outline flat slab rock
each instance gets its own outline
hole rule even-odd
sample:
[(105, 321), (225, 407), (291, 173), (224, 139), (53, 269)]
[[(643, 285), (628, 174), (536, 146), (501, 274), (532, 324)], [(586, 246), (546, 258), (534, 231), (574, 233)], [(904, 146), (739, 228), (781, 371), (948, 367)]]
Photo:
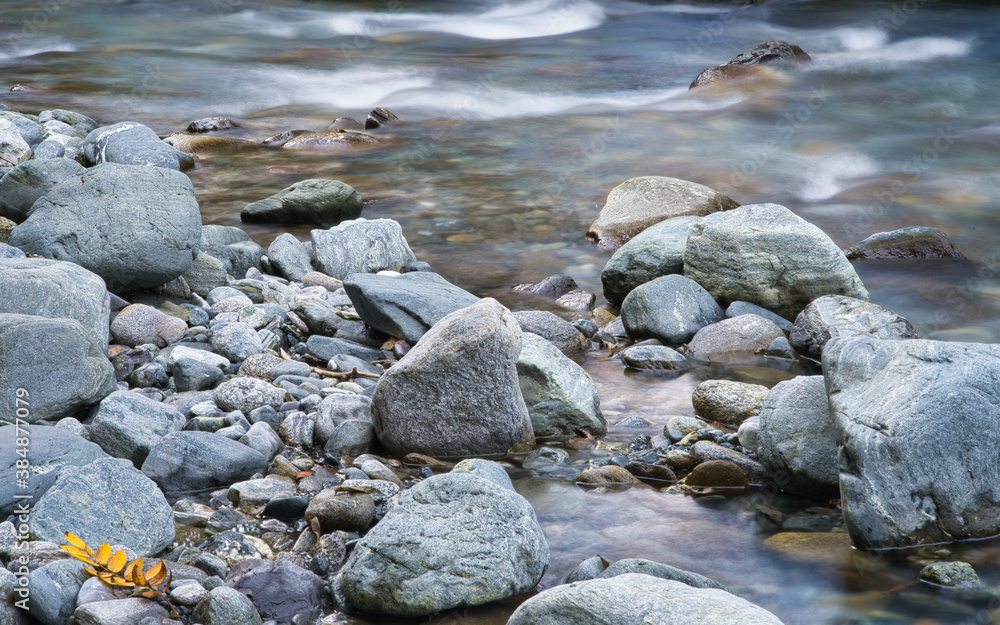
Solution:
[(823, 352), (823, 369), (832, 415), (843, 435), (840, 457), (840, 485), (844, 518), (853, 543), (860, 548), (891, 548), (994, 536), (1000, 533), (1000, 388), (1000, 345), (913, 340), (893, 341), (859, 337), (831, 341)]
[(708, 588), (694, 588), (683, 583), (637, 573), (630, 573), (613, 577), (578, 582), (554, 587), (531, 598), (520, 606), (510, 618), (507, 625), (639, 625), (648, 624), (693, 625), (783, 625), (778, 618), (762, 608), (723, 590)]

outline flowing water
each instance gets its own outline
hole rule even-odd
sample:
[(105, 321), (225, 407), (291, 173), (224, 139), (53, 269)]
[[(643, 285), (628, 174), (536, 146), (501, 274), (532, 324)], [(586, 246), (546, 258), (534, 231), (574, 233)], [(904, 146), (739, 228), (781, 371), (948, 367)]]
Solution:
[[(906, 316), (923, 336), (990, 342), (1000, 341), (1000, 212), (1000, 6), (927, 0), (892, 2), (773, 1), (747, 8), (618, 0), (410, 1), (200, 0), (3, 0), (0, 10), (0, 83), (32, 87), (0, 97), (11, 108), (32, 113), (49, 107), (79, 110), (104, 123), (135, 119), (166, 135), (201, 117), (226, 114), (244, 125), (231, 135), (259, 139), (289, 129), (323, 130), (338, 115), (362, 119), (375, 106), (385, 106), (405, 121), (375, 131), (385, 141), (366, 150), (262, 151), (205, 157), (191, 173), (206, 223), (238, 225), (240, 208), (304, 178), (338, 178), (358, 189), (366, 201), (364, 216), (398, 219), (416, 255), (456, 284), (519, 309), (539, 304), (511, 297), (509, 286), (567, 272), (585, 289), (600, 292), (600, 271), (610, 254), (582, 236), (613, 186), (635, 175), (665, 175), (706, 183), (742, 203), (779, 202), (821, 227), (845, 247), (875, 232), (913, 225), (939, 226), (951, 234), (970, 262), (865, 262), (855, 265), (875, 302)], [(554, 553), (543, 585), (552, 586), (585, 556), (644, 557), (703, 573), (778, 614), (787, 625), (1000, 623), (996, 607), (908, 585), (925, 562), (958, 557), (973, 562), (987, 583), (1000, 584), (1000, 546), (987, 541), (898, 554), (863, 554), (840, 544), (783, 553), (765, 541), (777, 529), (754, 506), (799, 513), (810, 504), (768, 492), (710, 502), (648, 489), (609, 493), (585, 492), (566, 480), (522, 474), (516, 485), (535, 505)], [(591, 352), (581, 360), (597, 381), (610, 422), (639, 415), (654, 425), (646, 430), (612, 429), (608, 439), (622, 442), (660, 428), (668, 415), (691, 414), (690, 392), (700, 379), (714, 374), (771, 385), (793, 373), (752, 367), (698, 372), (671, 379), (627, 375), (607, 352)], [(772, 38), (801, 45), (814, 62), (741, 87), (687, 91), (696, 74)], [(435, 623), (504, 623), (512, 605), (444, 614)], [(246, 227), (264, 247), (283, 230), (307, 239), (309, 228)], [(809, 514), (835, 519), (836, 508), (820, 506)]]

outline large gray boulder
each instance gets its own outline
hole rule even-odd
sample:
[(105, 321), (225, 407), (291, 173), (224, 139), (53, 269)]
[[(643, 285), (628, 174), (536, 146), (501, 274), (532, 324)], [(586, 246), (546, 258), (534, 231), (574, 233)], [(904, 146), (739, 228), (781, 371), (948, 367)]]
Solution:
[(448, 282), (439, 275), (429, 272), (412, 272), (396, 276), (359, 273), (348, 276), (343, 285), (358, 314), (366, 324), (393, 337), (404, 339), (411, 343), (416, 343), (428, 329), (448, 314), (476, 303), (479, 298)]
[(629, 179), (617, 186), (609, 194), (605, 204), (586, 235), (606, 247), (617, 248), (650, 226), (670, 218), (681, 216), (702, 216), (718, 211), (729, 210), (740, 206), (728, 197), (706, 186), (685, 180), (659, 176), (647, 176)]
[(84, 138), (83, 149), (84, 157), (92, 164), (111, 163), (176, 170), (180, 169), (177, 153), (172, 147), (160, 140), (157, 134), (150, 128), (140, 123), (127, 121), (94, 129)]
[(838, 447), (840, 433), (832, 417), (822, 376), (801, 376), (781, 382), (768, 392), (760, 411), (757, 435), (757, 458), (774, 480), (783, 490), (817, 498), (836, 497), (839, 491), (838, 462)]
[(378, 438), (391, 454), (399, 458), (413, 452), (434, 456), (466, 456), (503, 454), (517, 444), (534, 445), (531, 420), (520, 390), (516, 364), (521, 350), (521, 331), (512, 314), (493, 299), (487, 298), (445, 317), (431, 328), (421, 341), (379, 379), (373, 395), (372, 419)]
[(510, 488), (477, 473), (453, 472), (432, 477), (403, 492), (383, 519), (359, 541), (342, 570), (343, 591), (351, 606), (367, 612), (412, 617), (426, 616), (450, 608), (480, 605), (529, 591), (536, 586), (548, 566), (549, 549), (531, 505)]
[(172, 544), (174, 537), (174, 515), (163, 494), (156, 484), (137, 470), (129, 461), (115, 458), (99, 459), (80, 467), (65, 467), (53, 486), (37, 501), (29, 516), (32, 538), (63, 544), (65, 532), (72, 532), (92, 546), (103, 543), (127, 545), (142, 557), (155, 555)]
[(64, 180), (80, 174), (85, 171), (84, 167), (75, 161), (67, 158), (53, 158), (51, 159), (36, 159), (25, 162), (10, 170), (0, 179), (0, 215), (19, 223), (25, 220), (34, 202), (44, 195), (52, 188)]
[[(264, 248), (252, 240), (248, 233), (237, 227), (217, 225), (207, 225), (203, 227), (198, 247), (202, 252), (220, 261), (226, 273), (237, 278), (243, 278), (250, 268), (260, 268), (261, 258), (267, 253)], [(204, 296), (209, 292), (198, 292)]]
[(108, 345), (110, 299), (104, 281), (97, 275), (73, 263), (35, 258), (0, 259), (0, 313), (11, 313), (52, 318), (65, 318), (76, 319), (89, 333), (95, 345), (101, 350), (106, 350)]
[(265, 473), (268, 459), (254, 449), (221, 435), (202, 431), (181, 431), (164, 436), (150, 451), (142, 467), (142, 472), (156, 482), (165, 493), (174, 494), (226, 486), (248, 479), (256, 473)]
[(327, 179), (308, 179), (294, 184), (265, 199), (249, 204), (241, 210), (241, 220), (245, 222), (274, 222), (288, 224), (335, 224), (347, 219), (354, 219), (360, 216), (362, 209), (362, 197), (355, 189), (340, 181)]
[(182, 173), (161, 168), (108, 163), (94, 167), (57, 185), (35, 203), (28, 218), (12, 232), (9, 242), (29, 253), (77, 263), (102, 277), (112, 292), (121, 293), (161, 285), (179, 276), (191, 266), (201, 234), (201, 216), (190, 179)]
[(601, 412), (597, 389), (588, 373), (579, 365), (568, 358), (548, 340), (530, 332), (522, 332), (521, 349), (517, 362), (520, 389), (528, 410), (535, 436), (572, 434), (578, 429), (586, 430), (595, 436), (601, 436), (606, 432), (607, 424)]
[(687, 342), (702, 328), (723, 319), (724, 313), (708, 291), (692, 280), (681, 275), (668, 275), (643, 284), (629, 293), (621, 307), (621, 318), (628, 336), (633, 339), (655, 338), (668, 345), (679, 345)]
[(341, 280), (354, 273), (372, 273), (384, 270), (398, 270), (408, 263), (416, 260), (403, 235), (400, 223), (389, 219), (368, 220), (360, 218), (343, 222), (327, 230), (312, 230), (311, 236), (316, 268), (323, 273)]
[(867, 300), (868, 294), (847, 258), (837, 245), (817, 227), (777, 204), (757, 204), (707, 216), (691, 228), (684, 256), (684, 275), (702, 284), (724, 307), (735, 301), (746, 301), (763, 307), (791, 320), (811, 301), (823, 295), (840, 294)]
[(32, 616), (45, 625), (62, 625), (75, 611), (78, 592), (89, 575), (84, 571), (82, 562), (75, 560), (56, 560), (31, 571), (26, 581), (31, 592), (28, 596), (28, 611)]
[(74, 319), (48, 319), (36, 316), (9, 314), (0, 314), (0, 393), (0, 421), (14, 422), (15, 417), (29, 423), (41, 420), (61, 418), (78, 409), (97, 403), (116, 389), (114, 370), (104, 351), (93, 343), (94, 334)]
[[(21, 426), (21, 432), (27, 432), (27, 438), (30, 445), (30, 461), (32, 468), (25, 487), (17, 481), (17, 461), (23, 458), (18, 452), (19, 447), (13, 444), (18, 436), (14, 424), (0, 427), (0, 441), (8, 442), (0, 447), (0, 516), (5, 517), (13, 513), (17, 502), (36, 502), (54, 483), (63, 470), (68, 467), (78, 467), (107, 456), (100, 447), (67, 430), (41, 425)], [(31, 500), (15, 500), (14, 495), (31, 495)]]
[(860, 548), (888, 548), (994, 536), (1000, 533), (1000, 407), (1000, 345), (917, 340), (891, 341), (865, 337), (832, 340), (823, 351), (823, 369), (832, 414), (843, 437), (840, 455), (840, 491), (845, 521), (853, 543)]
[(725, 319), (700, 329), (690, 341), (686, 355), (690, 360), (727, 364), (754, 363), (764, 356), (788, 358), (794, 357), (790, 344), (783, 331), (771, 321), (755, 314), (747, 314)]
[(701, 219), (695, 216), (682, 216), (667, 219), (645, 229), (617, 250), (602, 270), (601, 279), (605, 296), (611, 304), (618, 306), (631, 291), (638, 286), (662, 276), (683, 273), (683, 258), (688, 235), (692, 225)]
[(137, 467), (141, 467), (150, 450), (163, 436), (182, 429), (186, 421), (185, 417), (174, 407), (154, 400), (130, 391), (116, 391), (103, 400), (97, 409), (89, 428), (91, 440), (100, 446), (105, 452), (114, 457), (131, 460)]
[(684, 625), (782, 625), (781, 621), (771, 613), (745, 600), (720, 589), (710, 588), (695, 588), (679, 581), (667, 580), (639, 573), (629, 573), (612, 577), (576, 582), (548, 589), (526, 601), (511, 616), (508, 625), (634, 625), (659, 624)]
[(799, 353), (816, 359), (820, 359), (824, 345), (832, 339), (863, 335), (881, 339), (910, 339), (916, 336), (912, 325), (903, 317), (887, 309), (865, 301), (840, 295), (828, 295), (815, 299), (798, 314), (789, 336), (790, 343)]

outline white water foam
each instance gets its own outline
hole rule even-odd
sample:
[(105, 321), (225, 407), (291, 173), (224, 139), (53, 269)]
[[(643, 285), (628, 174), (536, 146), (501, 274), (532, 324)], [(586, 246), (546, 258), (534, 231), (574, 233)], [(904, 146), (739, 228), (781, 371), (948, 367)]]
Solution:
[(844, 27), (814, 39), (814, 47), (810, 53), (813, 59), (812, 70), (850, 70), (877, 71), (907, 63), (925, 62), (946, 58), (956, 58), (968, 55), (974, 46), (972, 40), (947, 37), (919, 37), (904, 39), (890, 43), (888, 33), (877, 27), (858, 28)]
[(796, 166), (794, 170), (801, 179), (794, 192), (800, 199), (808, 201), (818, 201), (828, 199), (847, 188), (860, 178), (875, 175), (879, 170), (877, 164), (865, 154), (857, 152), (840, 152), (823, 155), (796, 155)]
[(593, 28), (606, 21), (605, 11), (596, 3), (589, 0), (528, 0), (521, 2), (508, 2), (496, 8), (480, 13), (451, 14), (439, 13), (398, 13), (361, 11), (336, 14), (325, 18), (324, 23), (337, 35), (374, 37), (401, 32), (429, 32), (446, 33), (487, 40), (503, 40), (542, 37), (577, 32)]

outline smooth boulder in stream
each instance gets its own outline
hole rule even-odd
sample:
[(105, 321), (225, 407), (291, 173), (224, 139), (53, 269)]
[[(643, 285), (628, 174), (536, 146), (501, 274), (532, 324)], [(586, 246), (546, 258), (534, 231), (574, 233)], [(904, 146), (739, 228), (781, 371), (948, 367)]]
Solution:
[[(480, 605), (530, 591), (538, 584), (549, 563), (549, 548), (531, 505), (510, 486), (502, 469), (493, 463), (478, 461), (480, 468), (464, 473), (461, 465), (452, 472), (431, 477), (403, 492), (383, 519), (357, 543), (342, 571), (343, 590), (350, 605), (367, 612), (410, 617), (426, 616), (450, 608)], [(493, 471), (503, 475), (499, 479), (492, 476)]]
[(845, 522), (854, 545), (866, 549), (894, 548), (1000, 535), (1000, 458), (1000, 345), (944, 342), (917, 339), (901, 341), (856, 337), (831, 341), (823, 351), (823, 368), (831, 412), (843, 436), (840, 454), (840, 489)]
[(379, 440), (394, 457), (401, 457), (412, 452), (433, 456), (468, 456), (503, 454), (517, 444), (534, 445), (531, 420), (520, 389), (517, 366), (522, 343), (522, 332), (512, 313), (490, 297), (446, 316), (429, 330), (415, 347), (379, 379), (373, 395), (372, 420)]

